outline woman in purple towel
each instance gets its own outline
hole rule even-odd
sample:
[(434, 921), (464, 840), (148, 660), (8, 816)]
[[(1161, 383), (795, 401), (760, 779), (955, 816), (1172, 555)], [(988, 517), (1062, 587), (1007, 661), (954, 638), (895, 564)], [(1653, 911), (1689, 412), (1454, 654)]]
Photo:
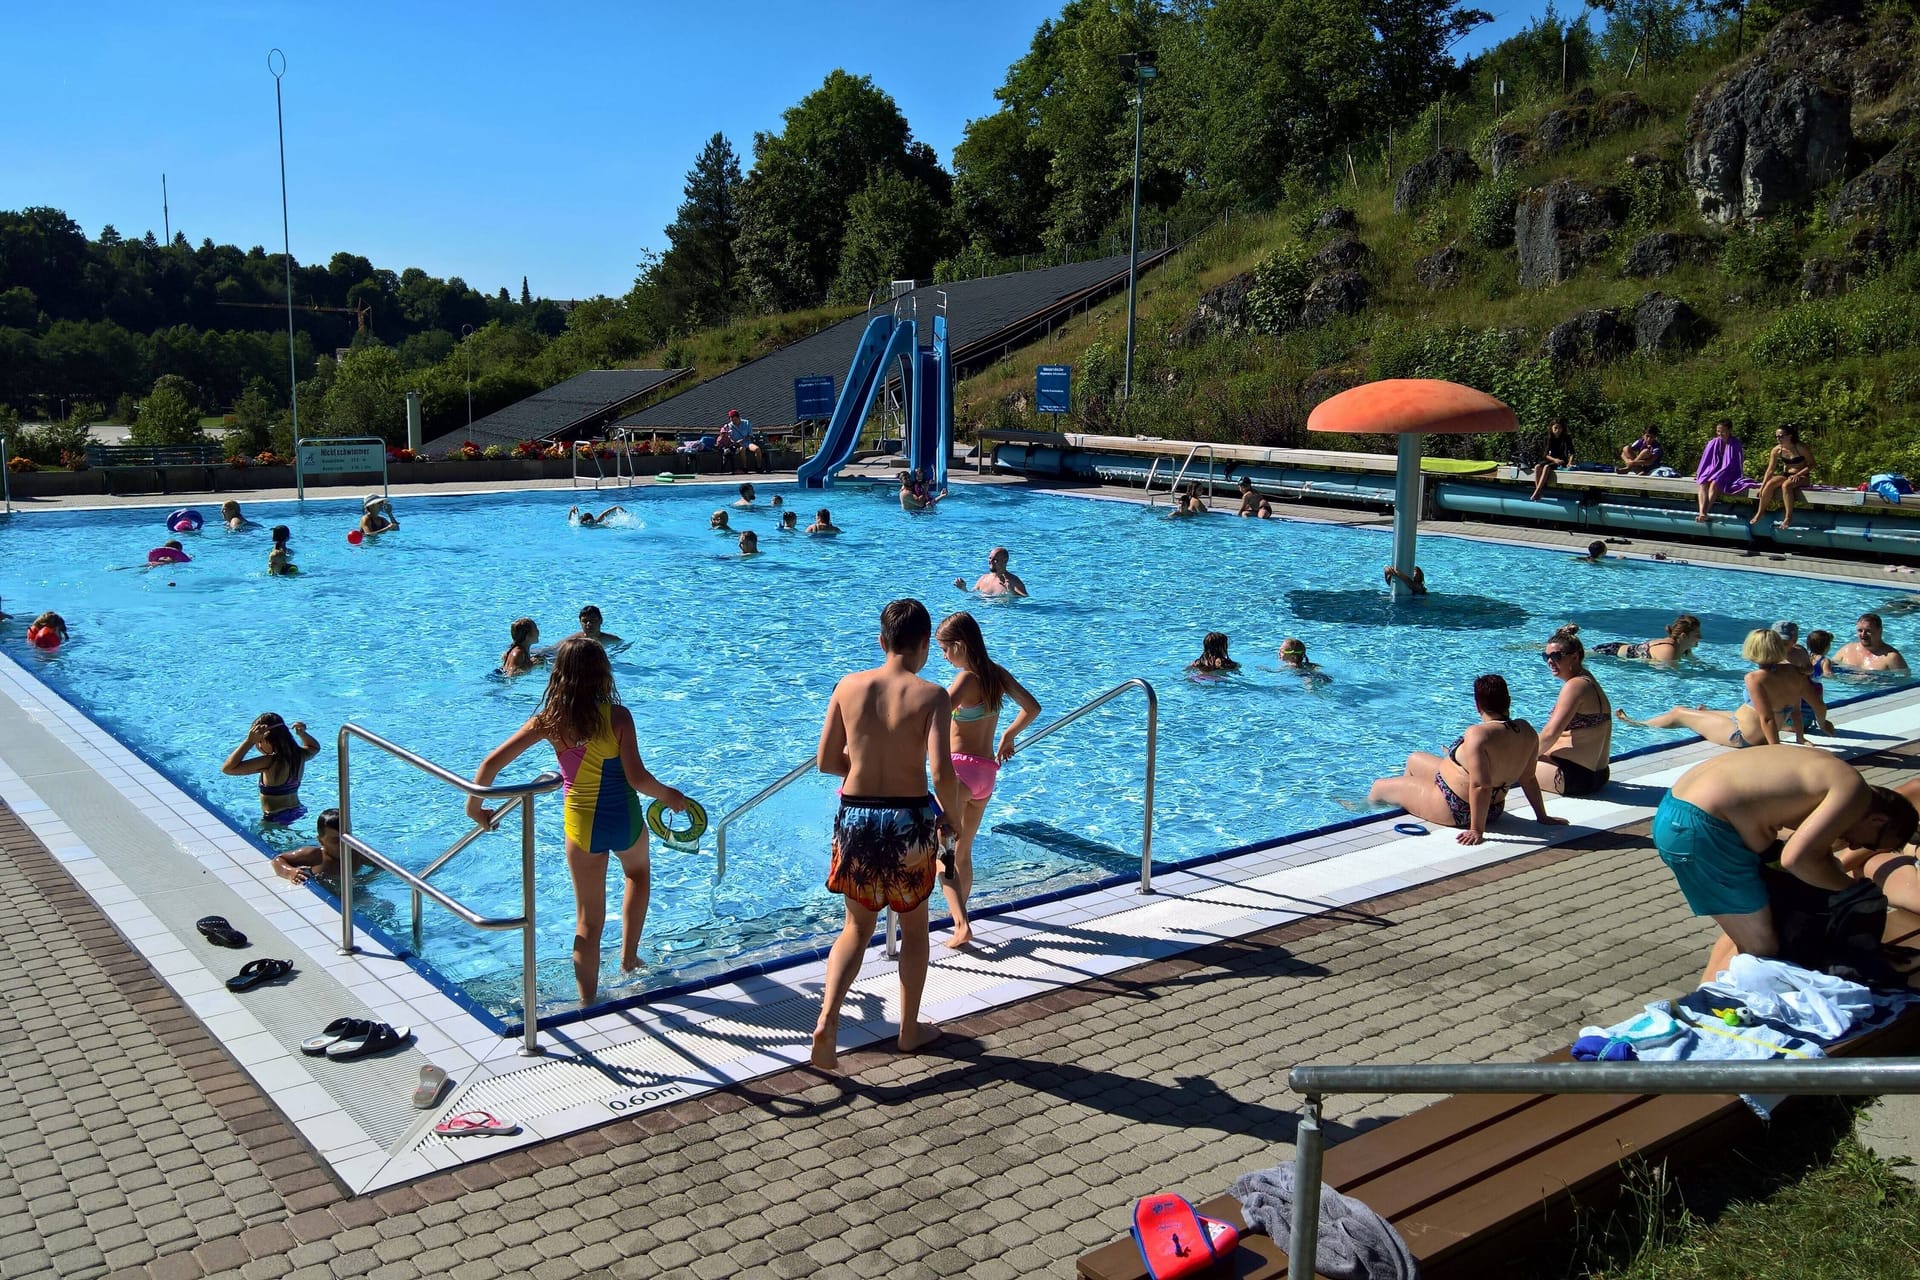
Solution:
[(1712, 505), (1727, 495), (1755, 485), (1745, 478), (1743, 446), (1734, 434), (1731, 422), (1724, 418), (1714, 424), (1712, 437), (1704, 447), (1694, 478), (1698, 489), (1698, 512), (1694, 522), (1707, 523)]

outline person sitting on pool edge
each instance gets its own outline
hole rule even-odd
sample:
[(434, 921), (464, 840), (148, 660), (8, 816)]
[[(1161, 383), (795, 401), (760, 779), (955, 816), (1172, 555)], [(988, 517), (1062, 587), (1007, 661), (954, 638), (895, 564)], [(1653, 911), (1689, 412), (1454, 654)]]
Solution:
[(591, 528), (605, 525), (613, 516), (624, 513), (624, 508), (617, 504), (606, 509), (597, 516), (576, 506), (570, 508), (568, 514), (569, 522), (577, 524), (580, 528)]
[(603, 630), (602, 625), (603, 617), (602, 612), (596, 605), (586, 604), (579, 612), (580, 634), (605, 646), (612, 646), (624, 643), (621, 637)]
[(278, 713), (267, 712), (255, 717), (246, 739), (223, 761), (222, 772), (229, 776), (256, 776), (263, 820), (277, 825), (289, 825), (307, 812), (297, 796), (306, 763), (321, 751), (320, 744), (308, 733), (303, 722), (286, 723)]
[(271, 531), (272, 547), (269, 554), (268, 572), (270, 576), (292, 576), (299, 573), (298, 566), (292, 562), (288, 548), (290, 537), (290, 528), (284, 525), (275, 525)]
[(528, 617), (520, 617), (510, 624), (510, 646), (502, 654), (498, 668), (501, 674), (511, 677), (520, 675), (532, 670), (537, 663), (531, 646), (539, 640), (539, 629), (534, 620)]
[[(298, 886), (316, 878), (328, 882), (337, 880), (341, 865), (340, 818), (338, 808), (327, 808), (318, 815), (316, 825), (316, 844), (303, 846), (274, 857), (271, 863), (274, 872)], [(367, 865), (356, 856), (355, 863), (356, 871), (366, 870)]]
[(1624, 474), (1648, 475), (1661, 465), (1663, 449), (1657, 440), (1657, 427), (1648, 424), (1640, 437), (1621, 449), (1618, 471)]
[(814, 521), (804, 530), (805, 534), (815, 536), (828, 536), (841, 534), (841, 530), (833, 524), (829, 509), (822, 506), (817, 512)]
[(1672, 871), (1694, 915), (1711, 917), (1723, 932), (1709, 959), (1704, 978), (1711, 981), (1736, 952), (1763, 957), (1777, 956), (1780, 942), (1760, 868), (1779, 831), (1791, 830), (1778, 859), (1785, 871), (1816, 887), (1836, 893), (1852, 885), (1834, 846), (1889, 853), (1902, 849), (1920, 824), (1912, 803), (1895, 791), (1869, 785), (1856, 768), (1822, 750), (1770, 745), (1702, 762), (1682, 775), (1657, 807), (1651, 837), (1662, 861)]
[(363, 501), (363, 515), (359, 523), (359, 529), (363, 535), (373, 535), (397, 529), (399, 525), (390, 501), (378, 495), (368, 495)]
[[(1006, 595), (1016, 597), (1025, 597), (1029, 595), (1028, 589), (1020, 577), (1009, 570), (1008, 565), (1010, 554), (1005, 546), (996, 546), (989, 551), (988, 570), (970, 588), (979, 595)], [(963, 578), (954, 579), (955, 587), (962, 590), (968, 589)]]
[(737, 544), (740, 554), (744, 557), (754, 556), (759, 554), (757, 535), (753, 530), (745, 530), (740, 533)]
[(1384, 568), (1383, 578), (1390, 588), (1396, 579), (1404, 583), (1415, 597), (1429, 594), (1425, 581), (1424, 570), (1416, 564), (1412, 568), (1410, 572), (1403, 572), (1391, 564)]
[(1215, 631), (1206, 633), (1203, 639), (1202, 655), (1187, 666), (1189, 672), (1209, 673), (1238, 671), (1241, 665), (1229, 657), (1229, 637), (1224, 633)]
[(1511, 695), (1503, 676), (1485, 673), (1473, 682), (1473, 695), (1481, 720), (1463, 731), (1443, 757), (1416, 751), (1408, 757), (1403, 777), (1378, 779), (1369, 791), (1369, 804), (1397, 806), (1428, 822), (1460, 829), (1457, 841), (1465, 846), (1483, 843), (1487, 826), (1502, 815), (1509, 790), (1518, 784), (1533, 808), (1538, 823), (1566, 826), (1568, 819), (1550, 816), (1545, 810), (1542, 790), (1535, 774), (1540, 738), (1528, 721), (1511, 717)]
[(1254, 490), (1251, 478), (1243, 475), (1239, 477), (1237, 493), (1238, 499), (1237, 515), (1243, 518), (1255, 518), (1259, 503), (1265, 498)]
[(1745, 677), (1746, 698), (1732, 711), (1720, 711), (1704, 707), (1680, 705), (1643, 721), (1631, 717), (1622, 709), (1616, 709), (1616, 717), (1622, 722), (1649, 728), (1684, 728), (1708, 742), (1737, 749), (1780, 743), (1782, 720), (1792, 728), (1801, 744), (1806, 742), (1806, 724), (1801, 708), (1806, 705), (1822, 731), (1830, 736), (1836, 732), (1827, 714), (1822, 692), (1805, 674), (1786, 660), (1786, 639), (1770, 628), (1751, 631), (1743, 642), (1742, 656), (1757, 667)]

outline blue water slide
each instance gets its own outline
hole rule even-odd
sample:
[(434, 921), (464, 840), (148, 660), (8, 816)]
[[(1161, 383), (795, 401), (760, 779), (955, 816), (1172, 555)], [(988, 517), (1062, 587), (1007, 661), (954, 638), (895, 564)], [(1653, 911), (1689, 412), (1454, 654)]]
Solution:
[(797, 477), (803, 488), (821, 489), (830, 488), (834, 474), (848, 462), (859, 441), (861, 431), (890, 364), (901, 348), (910, 353), (914, 350), (915, 328), (911, 321), (897, 322), (891, 314), (876, 314), (865, 328), (818, 451), (799, 465)]
[(952, 384), (945, 316), (936, 314), (932, 321), (933, 343), (918, 351), (916, 383), (912, 400), (913, 410), (909, 439), (909, 466), (922, 472), (935, 492), (945, 487), (952, 442)]

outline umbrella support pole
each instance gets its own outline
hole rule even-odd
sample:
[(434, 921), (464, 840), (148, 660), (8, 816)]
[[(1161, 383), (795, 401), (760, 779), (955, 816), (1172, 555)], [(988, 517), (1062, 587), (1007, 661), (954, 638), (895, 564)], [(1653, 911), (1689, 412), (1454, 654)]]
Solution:
[[(1418, 524), (1423, 503), (1423, 476), (1421, 466), (1423, 436), (1415, 430), (1397, 435), (1397, 460), (1395, 484), (1393, 543), (1392, 559), (1394, 567), (1404, 574), (1410, 574), (1415, 566)], [(1411, 593), (1403, 581), (1396, 579), (1392, 584), (1392, 598), (1400, 601)]]

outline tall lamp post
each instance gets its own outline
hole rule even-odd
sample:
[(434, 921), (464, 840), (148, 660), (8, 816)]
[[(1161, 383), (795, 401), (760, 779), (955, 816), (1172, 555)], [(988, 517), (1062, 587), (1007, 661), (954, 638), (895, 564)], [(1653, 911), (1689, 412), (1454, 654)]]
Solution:
[(276, 48), (270, 50), (267, 63), (276, 84), (276, 121), (278, 134), (283, 213), (283, 259), (285, 270), (290, 377), (289, 398), (292, 437), (294, 444), (297, 495), (304, 501), (304, 474), (300, 459), (297, 399), (297, 357), (295, 352), (294, 309), (291, 275), (291, 260), (285, 161), (284, 128), (281, 82), (287, 68), (286, 58), (283, 52)]
[(1123, 83), (1134, 84), (1136, 113), (1132, 184), (1132, 209), (1130, 234), (1126, 346), (1122, 390), (1122, 404), (1130, 404), (1133, 361), (1135, 345), (1139, 205), (1140, 201), (1140, 162), (1142, 138), (1144, 84), (1157, 76), (1157, 52), (1148, 50), (1118, 55)]
[(473, 326), (468, 324), (462, 326), (461, 344), (465, 358), (466, 369), (467, 419), (467, 427), (470, 433), (472, 422), (471, 376), (472, 372), (471, 361), (471, 352), (467, 340), (473, 330)]

